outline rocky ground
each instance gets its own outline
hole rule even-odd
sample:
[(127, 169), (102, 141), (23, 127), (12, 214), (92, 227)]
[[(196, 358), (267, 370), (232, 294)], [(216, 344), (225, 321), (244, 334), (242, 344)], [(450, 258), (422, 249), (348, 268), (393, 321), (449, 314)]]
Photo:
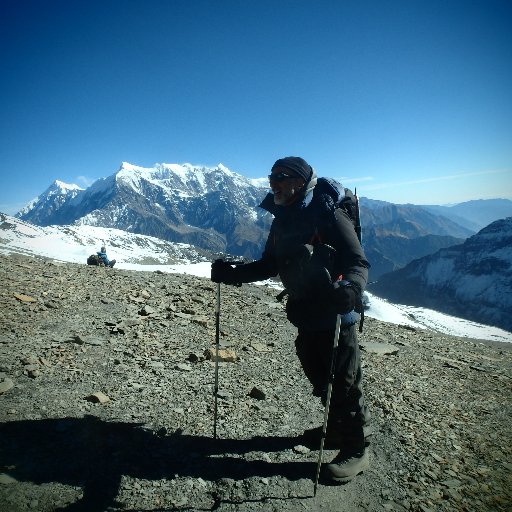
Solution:
[[(344, 486), (331, 486), (321, 478), (316, 498), (312, 487), (319, 450), (301, 445), (301, 432), (322, 423), (323, 411), (301, 371), (293, 350), (294, 329), (287, 323), (283, 306), (275, 301), (276, 290), (256, 286), (222, 287), (221, 331), (217, 439), (213, 440), (215, 367), (211, 359), (215, 338), (215, 286), (208, 280), (190, 276), (100, 268), (18, 256), (0, 256), (0, 388), (0, 511), (168, 511), (172, 510), (267, 511), (511, 511), (512, 495), (511, 383), (512, 345), (458, 338), (367, 319), (361, 340), (367, 398), (373, 414), (374, 433), (370, 447), (371, 468)], [(325, 462), (336, 454), (327, 449)]]

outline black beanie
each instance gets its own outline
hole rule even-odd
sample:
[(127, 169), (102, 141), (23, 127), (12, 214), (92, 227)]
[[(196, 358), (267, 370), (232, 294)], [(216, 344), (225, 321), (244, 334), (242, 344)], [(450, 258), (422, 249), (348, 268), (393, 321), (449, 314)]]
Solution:
[(290, 156), (278, 160), (273, 164), (272, 170), (278, 167), (283, 167), (289, 169), (293, 171), (305, 180), (306, 184), (311, 178), (313, 173), (312, 167), (303, 159), (299, 157)]

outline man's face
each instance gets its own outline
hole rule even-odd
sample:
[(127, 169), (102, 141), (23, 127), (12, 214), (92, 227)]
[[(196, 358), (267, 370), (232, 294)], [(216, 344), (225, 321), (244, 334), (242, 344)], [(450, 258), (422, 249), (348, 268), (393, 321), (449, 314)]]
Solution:
[(274, 195), (274, 203), (277, 205), (286, 206), (292, 203), (297, 199), (299, 191), (304, 187), (304, 180), (289, 169), (282, 167), (273, 168), (271, 175), (269, 177), (270, 187)]

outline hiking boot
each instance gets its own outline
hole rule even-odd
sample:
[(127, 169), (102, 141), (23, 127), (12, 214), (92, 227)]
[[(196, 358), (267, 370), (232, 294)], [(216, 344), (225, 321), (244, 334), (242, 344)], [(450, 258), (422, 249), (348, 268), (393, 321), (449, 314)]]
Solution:
[(326, 466), (326, 470), (327, 476), (330, 480), (341, 483), (345, 483), (350, 481), (357, 475), (365, 470), (369, 467), (369, 458), (366, 449), (351, 454), (347, 454), (342, 451), (335, 457), (331, 463)]

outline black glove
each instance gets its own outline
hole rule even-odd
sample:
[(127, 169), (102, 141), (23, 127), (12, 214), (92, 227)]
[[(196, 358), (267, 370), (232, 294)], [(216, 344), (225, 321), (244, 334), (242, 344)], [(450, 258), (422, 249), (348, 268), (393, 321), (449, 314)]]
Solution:
[(344, 314), (354, 310), (357, 302), (358, 295), (357, 291), (350, 282), (342, 280), (343, 281), (338, 281), (333, 284), (333, 291), (334, 301), (338, 313)]
[(212, 263), (211, 268), (211, 279), (213, 282), (239, 286), (241, 285), (240, 279), (236, 277), (236, 268), (233, 268), (231, 264), (221, 259), (217, 259)]

